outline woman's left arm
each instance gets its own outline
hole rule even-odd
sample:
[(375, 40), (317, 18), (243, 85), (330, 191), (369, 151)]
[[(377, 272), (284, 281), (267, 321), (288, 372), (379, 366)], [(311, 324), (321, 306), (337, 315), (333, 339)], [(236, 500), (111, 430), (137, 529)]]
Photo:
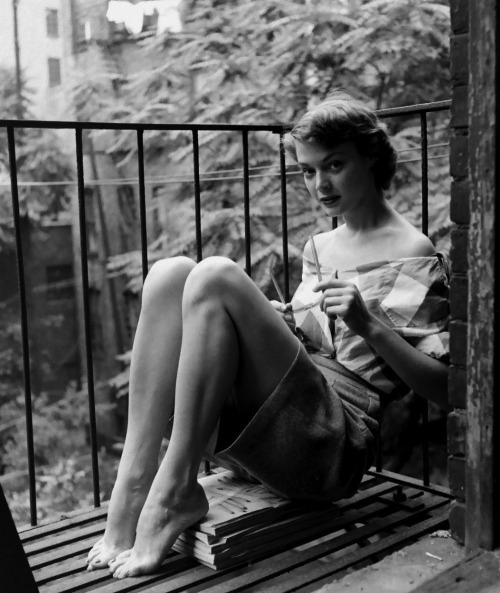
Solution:
[(433, 401), (445, 409), (449, 407), (446, 396), (447, 386), (448, 368), (446, 364), (419, 351), (412, 346), (393, 330), (369, 312), (356, 286), (351, 283), (335, 279), (331, 279), (318, 283), (314, 290), (323, 292), (322, 310), (332, 319), (340, 316), (350, 329), (366, 340), (398, 375), (402, 381), (406, 384), (416, 393)]
[(443, 362), (439, 361), (416, 349), (390, 328), (372, 315), (372, 319), (361, 336), (367, 341), (409, 387), (416, 393), (434, 402), (444, 409), (448, 409), (447, 392), (448, 366)]

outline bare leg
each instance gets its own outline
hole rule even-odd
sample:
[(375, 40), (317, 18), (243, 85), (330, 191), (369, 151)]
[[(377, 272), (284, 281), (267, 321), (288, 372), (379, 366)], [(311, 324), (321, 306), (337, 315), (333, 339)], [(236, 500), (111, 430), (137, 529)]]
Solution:
[(271, 393), (287, 371), (297, 353), (298, 343), (283, 321), (256, 286), (236, 264), (223, 258), (209, 258), (196, 266), (187, 279), (183, 299), (183, 337), (176, 388), (175, 413), (172, 437), (165, 457), (154, 480), (138, 522), (136, 541), (132, 549), (119, 555), (109, 566), (115, 577), (120, 578), (151, 572), (158, 568), (180, 533), (207, 513), (208, 505), (203, 490), (197, 481), (197, 471), (206, 445), (219, 417), (224, 402), (234, 385), (239, 396), (252, 398), (251, 405), (257, 409)]
[(87, 560), (89, 569), (104, 568), (121, 552), (130, 548), (134, 544), (137, 522), (158, 467), (158, 454), (168, 421), (173, 409), (175, 386), (182, 335), (182, 295), (186, 278), (196, 264), (187, 258), (173, 258), (159, 262), (150, 269), (144, 288), (142, 307), (133, 347), (130, 374), (130, 391), (127, 434), (116, 480), (111, 497), (105, 534), (90, 551)]

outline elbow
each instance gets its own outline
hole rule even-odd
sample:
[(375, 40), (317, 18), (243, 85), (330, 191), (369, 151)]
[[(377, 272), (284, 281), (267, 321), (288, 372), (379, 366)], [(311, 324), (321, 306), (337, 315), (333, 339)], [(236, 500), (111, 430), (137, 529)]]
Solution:
[(435, 361), (439, 366), (429, 373), (425, 375), (424, 383), (415, 390), (417, 394), (435, 403), (442, 409), (448, 412), (453, 409), (448, 400), (448, 365), (439, 361)]

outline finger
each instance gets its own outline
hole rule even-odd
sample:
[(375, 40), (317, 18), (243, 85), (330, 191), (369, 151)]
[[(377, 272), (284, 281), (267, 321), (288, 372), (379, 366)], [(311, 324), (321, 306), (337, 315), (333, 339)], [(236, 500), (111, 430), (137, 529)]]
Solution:
[(347, 287), (328, 288), (323, 291), (323, 295), (327, 298), (349, 299), (355, 296), (355, 290), (349, 286)]
[(330, 288), (339, 288), (344, 287), (350, 285), (348, 282), (340, 280), (334, 278), (330, 278), (317, 283), (317, 284), (312, 288), (313, 292), (323, 291)]
[(325, 294), (320, 305), (321, 309), (325, 312), (327, 308), (335, 307), (343, 305), (346, 303), (346, 299), (341, 295), (335, 295), (333, 296)]
[(276, 310), (282, 310), (283, 306), (284, 305), (280, 302), (275, 300), (271, 300), (270, 303)]

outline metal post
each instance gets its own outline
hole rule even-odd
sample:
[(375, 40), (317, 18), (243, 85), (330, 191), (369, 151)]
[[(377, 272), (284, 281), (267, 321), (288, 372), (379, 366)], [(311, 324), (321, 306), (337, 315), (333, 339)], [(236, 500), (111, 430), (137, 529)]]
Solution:
[(245, 239), (246, 271), (251, 278), (251, 247), (250, 224), (250, 214), (249, 191), (249, 162), (248, 139), (248, 131), (243, 129), (242, 134), (243, 154), (244, 172), (244, 217)]
[(288, 236), (287, 211), (287, 199), (286, 176), (286, 165), (284, 145), (284, 132), (280, 132), (279, 139), (280, 174), (281, 184), (282, 225), (283, 259), (285, 299), (288, 303), (290, 299), (289, 274)]
[(79, 212), (79, 223), (81, 258), (85, 339), (87, 370), (87, 377), (89, 412), (89, 418), (93, 483), (94, 507), (100, 507), (100, 491), (97, 446), (97, 434), (95, 404), (94, 381), (91, 338), (88, 268), (87, 255), (87, 237), (85, 203), (83, 160), (82, 129), (78, 128), (75, 132), (77, 167), (77, 177)]
[(197, 260), (198, 262), (202, 260), (202, 247), (201, 224), (201, 191), (199, 167), (199, 143), (198, 130), (196, 129), (192, 131), (193, 143), (193, 168), (194, 172), (195, 198), (195, 217), (196, 233), (197, 255)]
[[(423, 110), (420, 115), (421, 129), (421, 176), (422, 198), (422, 232), (428, 236), (428, 141), (427, 118), (427, 113)], [(423, 481), (424, 485), (429, 485), (430, 481), (429, 456), (428, 421), (428, 400), (421, 397), (420, 401), (422, 424), (422, 445), (423, 467)]]
[(18, 284), (21, 309), (21, 323), (23, 358), (23, 367), (27, 445), (30, 501), (30, 517), (32, 526), (37, 524), (37, 512), (34, 443), (30, 363), (27, 305), (24, 263), (22, 243), (21, 226), (17, 177), (17, 170), (14, 129), (8, 126), (7, 130), (12, 197), (13, 213), (15, 231)]
[(138, 128), (137, 133), (138, 161), (139, 195), (140, 217), (141, 247), (143, 283), (146, 278), (148, 271), (148, 255), (147, 232), (146, 210), (145, 193), (145, 180), (144, 161), (143, 130)]

